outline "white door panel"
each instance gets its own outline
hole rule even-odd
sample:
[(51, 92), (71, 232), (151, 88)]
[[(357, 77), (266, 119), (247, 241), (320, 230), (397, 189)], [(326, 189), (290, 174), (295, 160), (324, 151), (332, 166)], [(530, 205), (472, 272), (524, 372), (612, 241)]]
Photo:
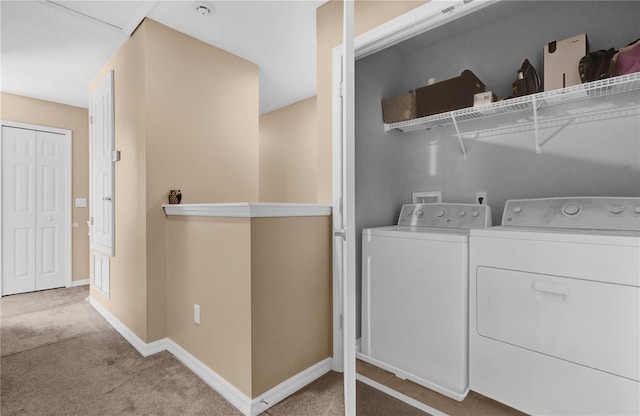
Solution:
[(2, 236), (3, 258), (2, 265), (3, 287), (3, 294), (12, 294), (35, 290), (36, 265), (35, 254), (35, 239), (36, 235), (35, 222), (35, 185), (36, 135), (34, 131), (2, 126), (2, 190), (3, 198), (2, 221)]
[(65, 176), (64, 170), (68, 164), (64, 150), (64, 136), (59, 134), (38, 131), (36, 136), (37, 158), (37, 176), (36, 187), (38, 194), (36, 201), (36, 218), (37, 240), (36, 265), (37, 269), (36, 290), (41, 290), (64, 286), (65, 282), (65, 252), (61, 249), (64, 245), (65, 210), (63, 205), (70, 202), (70, 196), (66, 191), (62, 182)]
[(113, 72), (109, 72), (93, 91), (90, 97), (90, 157), (91, 197), (90, 201), (92, 222), (91, 231), (91, 248), (112, 256), (115, 255), (114, 248), (114, 163), (112, 157), (114, 144)]

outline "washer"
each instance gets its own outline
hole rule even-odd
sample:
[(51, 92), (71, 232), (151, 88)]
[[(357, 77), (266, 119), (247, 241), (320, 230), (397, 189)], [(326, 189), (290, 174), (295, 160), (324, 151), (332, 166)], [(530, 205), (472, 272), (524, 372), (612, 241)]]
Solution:
[(470, 232), (470, 389), (530, 414), (578, 415), (640, 415), (640, 198), (553, 198), (507, 201), (501, 226)]
[(469, 229), (489, 226), (491, 221), (490, 208), (484, 205), (434, 203), (403, 205), (397, 226), (363, 229), (362, 282), (362, 331), (360, 359), (392, 372), (401, 378), (410, 380), (458, 400), (462, 400), (468, 392), (468, 239)]

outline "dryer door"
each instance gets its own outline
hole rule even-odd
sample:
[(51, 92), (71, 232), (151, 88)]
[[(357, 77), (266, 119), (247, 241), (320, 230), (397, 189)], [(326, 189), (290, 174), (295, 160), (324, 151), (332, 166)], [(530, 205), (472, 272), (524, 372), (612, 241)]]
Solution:
[(640, 318), (638, 312), (640, 301), (640, 288), (631, 286), (486, 267), (478, 267), (477, 272), (477, 332), (481, 336), (602, 371), (638, 381), (640, 377)]

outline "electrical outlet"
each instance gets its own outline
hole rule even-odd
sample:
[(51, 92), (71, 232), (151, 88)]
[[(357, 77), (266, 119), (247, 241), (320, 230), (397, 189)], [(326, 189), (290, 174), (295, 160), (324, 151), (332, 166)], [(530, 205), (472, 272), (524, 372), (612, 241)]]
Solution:
[(194, 323), (199, 325), (200, 323), (200, 305), (196, 304), (194, 304)]
[(477, 191), (476, 194), (476, 203), (483, 205), (487, 205), (487, 192), (485, 191)]

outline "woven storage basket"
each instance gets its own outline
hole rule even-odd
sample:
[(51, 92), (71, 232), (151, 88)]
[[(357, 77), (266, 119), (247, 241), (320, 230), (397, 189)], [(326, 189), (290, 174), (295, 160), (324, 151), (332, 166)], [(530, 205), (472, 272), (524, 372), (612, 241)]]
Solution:
[(416, 118), (416, 103), (415, 94), (412, 90), (411, 92), (397, 96), (383, 99), (382, 104), (383, 119), (384, 123), (391, 123), (408, 120)]

